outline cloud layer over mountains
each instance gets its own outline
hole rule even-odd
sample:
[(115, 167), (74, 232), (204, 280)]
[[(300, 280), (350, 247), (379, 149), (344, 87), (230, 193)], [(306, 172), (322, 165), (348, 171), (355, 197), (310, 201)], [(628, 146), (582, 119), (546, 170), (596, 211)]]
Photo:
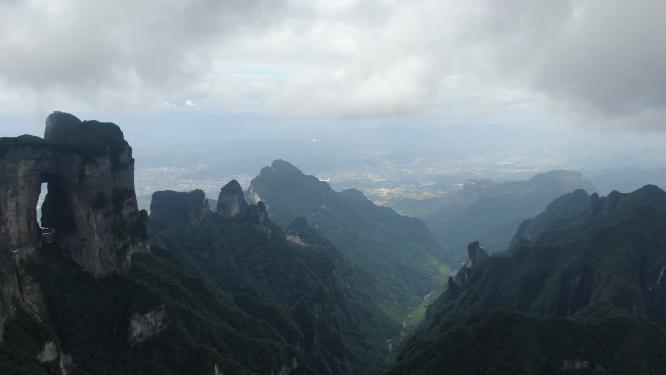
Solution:
[(569, 121), (632, 129), (666, 129), (666, 44), (661, 40), (666, 33), (666, 3), (658, 0), (562, 0), (558, 1), (496, 0), (422, 0), (410, 1), (378, 0), (312, 1), (280, 0), (168, 1), (0, 0), (0, 112), (32, 112), (36, 107), (81, 108), (121, 111), (168, 107), (201, 107), (216, 111), (302, 115), (330, 118), (378, 118), (432, 115), (469, 121), (506, 114), (508, 119), (525, 113), (536, 119), (569, 112)]

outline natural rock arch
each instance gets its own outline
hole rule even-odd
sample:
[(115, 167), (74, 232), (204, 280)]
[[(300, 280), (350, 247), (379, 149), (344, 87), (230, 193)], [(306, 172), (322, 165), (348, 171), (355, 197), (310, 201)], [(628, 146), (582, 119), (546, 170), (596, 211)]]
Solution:
[(128, 270), (132, 253), (148, 249), (145, 212), (138, 211), (134, 189), (132, 150), (125, 140), (121, 131), (115, 124), (92, 121), (82, 121), (70, 114), (55, 112), (47, 118), (45, 138), (30, 136), (0, 139), (0, 251), (4, 254), (18, 249), (27, 256), (31, 256), (41, 244), (40, 230), (35, 211), (42, 182), (48, 183), (48, 193), (42, 209), (42, 223), (56, 230), (58, 247), (83, 269), (97, 276), (105, 276), (115, 272), (123, 273)]

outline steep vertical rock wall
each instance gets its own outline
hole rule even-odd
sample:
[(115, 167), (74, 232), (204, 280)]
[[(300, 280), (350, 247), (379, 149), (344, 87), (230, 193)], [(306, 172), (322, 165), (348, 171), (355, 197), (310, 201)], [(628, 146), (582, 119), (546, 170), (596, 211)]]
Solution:
[(244, 197), (244, 193), (240, 185), (236, 180), (232, 180), (220, 189), (217, 206), (217, 212), (222, 216), (226, 218), (232, 218), (243, 214), (248, 210), (248, 206)]
[[(48, 184), (48, 193), (42, 208), (42, 226), (55, 229), (55, 243), (48, 246), (48, 251), (60, 251), (86, 271), (98, 277), (128, 272), (132, 253), (148, 250), (147, 213), (138, 211), (134, 189), (134, 162), (131, 148), (124, 139), (122, 131), (115, 124), (81, 120), (70, 114), (55, 112), (47, 118), (45, 138), (26, 136), (0, 139), (0, 322), (11, 316), (15, 299), (28, 301), (35, 298), (21, 291), (22, 279), (28, 277), (22, 266), (24, 262), (39, 256), (38, 249), (44, 248), (36, 210), (42, 182)], [(24, 284), (31, 284), (31, 280), (24, 280)]]
[(151, 204), (152, 226), (158, 231), (166, 230), (173, 231), (178, 231), (184, 227), (199, 224), (209, 212), (208, 203), (206, 199), (205, 194), (202, 190), (197, 189), (188, 193), (177, 192), (169, 190), (156, 192), (152, 194)]
[(148, 249), (145, 215), (138, 210), (134, 188), (134, 161), (131, 147), (124, 139), (122, 131), (115, 124), (92, 121), (82, 122), (72, 115), (61, 113), (53, 113), (46, 121), (45, 142), (55, 144), (56, 152), (57, 173), (49, 183), (49, 191), (43, 207), (43, 225), (56, 229), (59, 246), (78, 264), (87, 271), (99, 276), (107, 275), (113, 272), (125, 272), (129, 269), (131, 254)]

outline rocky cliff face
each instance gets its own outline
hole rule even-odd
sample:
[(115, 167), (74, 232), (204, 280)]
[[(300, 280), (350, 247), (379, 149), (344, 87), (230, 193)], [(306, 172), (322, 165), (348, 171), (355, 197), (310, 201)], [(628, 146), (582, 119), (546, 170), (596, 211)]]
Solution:
[(487, 252), (480, 245), (479, 241), (474, 241), (467, 246), (467, 251), (468, 253), (466, 262), (462, 268), (456, 273), (455, 277), (449, 277), (445, 294), (448, 297), (453, 297), (459, 294), (462, 288), (473, 273), (488, 260), (489, 256)]
[(459, 282), (462, 283), (470, 276), (472, 272), (488, 259), (488, 254), (480, 245), (478, 241), (474, 241), (468, 245), (467, 250), (468, 251), (467, 260), (464, 267), (458, 272), (456, 276)]
[(236, 180), (232, 180), (223, 187), (221, 188), (218, 199), (217, 208), (217, 213), (226, 218), (231, 218), (236, 217), (246, 212), (248, 207), (244, 197), (244, 193), (240, 185)]
[(0, 341), (3, 337), (5, 320), (13, 314), (15, 309), (15, 301), (21, 293), (20, 275), (24, 274), (19, 267), (23, 260), (32, 255), (40, 242), (40, 233), (35, 210), (39, 194), (41, 182), (41, 173), (49, 173), (55, 170), (55, 163), (52, 151), (42, 146), (43, 141), (37, 137), (24, 136), (13, 139), (0, 139), (0, 254), (0, 322)]
[(99, 276), (104, 276), (114, 272), (125, 273), (129, 269), (131, 254), (147, 250), (146, 214), (138, 210), (134, 188), (134, 161), (131, 147), (124, 139), (122, 131), (115, 124), (92, 121), (82, 122), (72, 115), (54, 112), (46, 121), (45, 142), (55, 144), (56, 172), (45, 179), (49, 187), (43, 209), (43, 225), (56, 229), (59, 246), (67, 250), (70, 257), (85, 270)]
[(434, 308), (442, 319), (456, 318), (472, 311), (478, 313), (496, 309), (512, 310), (542, 316), (571, 316), (596, 303), (605, 304), (633, 315), (640, 315), (666, 326), (666, 291), (663, 287), (662, 270), (666, 269), (666, 193), (655, 186), (648, 185), (632, 193), (623, 194), (615, 192), (603, 197), (580, 190), (563, 196), (552, 202), (544, 212), (522, 224), (510, 249), (500, 255), (488, 257), (470, 268), (465, 267), (459, 272), (455, 283), (448, 283), (451, 288), (440, 301), (440, 305)]
[(15, 138), (4, 138), (0, 144), (0, 248), (5, 254), (17, 249), (22, 253), (32, 253), (38, 246), (40, 242), (40, 233), (35, 211), (39, 197), (41, 183), (47, 178), (53, 178), (57, 170), (57, 162), (54, 150), (40, 138), (29, 136), (22, 136)]
[(468, 252), (468, 257), (467, 262), (465, 268), (468, 269), (472, 269), (478, 266), (481, 262), (485, 261), (488, 257), (487, 253), (480, 245), (478, 241), (476, 241), (469, 244), (467, 248)]
[(554, 200), (543, 213), (522, 224), (509, 251), (487, 257), (475, 242), (468, 249), (468, 262), (449, 283), (447, 291), (429, 308), (427, 318), (416, 335), (404, 345), (392, 374), (431, 374), (447, 367), (447, 374), (516, 373), (543, 374), (582, 373), (590, 374), (643, 373), (666, 373), (663, 351), (649, 348), (666, 348), (666, 291), (664, 287), (666, 267), (666, 193), (657, 187), (648, 185), (627, 195), (615, 191), (604, 197), (578, 190)]
[(0, 254), (0, 322), (11, 313), (14, 298), (23, 294), (21, 284), (32, 284), (21, 267), (24, 262), (39, 256), (39, 252), (44, 246), (36, 212), (36, 208), (42, 183), (47, 183), (48, 193), (42, 208), (42, 226), (55, 230), (55, 244), (48, 245), (49, 251), (60, 251), (84, 270), (100, 278), (114, 273), (127, 273), (132, 253), (148, 250), (146, 215), (138, 210), (134, 191), (132, 150), (115, 124), (81, 120), (70, 114), (55, 112), (46, 119), (45, 139), (29, 136), (0, 139)]
[(225, 219), (241, 218), (265, 235), (270, 238), (272, 231), (266, 206), (261, 200), (252, 206), (246, 202), (242, 188), (237, 181), (233, 180), (221, 188), (217, 205), (216, 211), (211, 211), (204, 192), (198, 189), (190, 192), (160, 191), (154, 193), (151, 202), (151, 225), (157, 232), (168, 231), (177, 231), (185, 227), (199, 224), (209, 215)]
[(180, 227), (199, 224), (206, 216), (209, 212), (208, 207), (208, 203), (202, 190), (195, 190), (188, 193), (184, 193), (167, 190), (154, 193), (151, 201), (152, 225), (159, 230), (165, 229), (176, 230)]
[(140, 343), (162, 332), (166, 327), (166, 312), (163, 306), (158, 308), (144, 313), (134, 313), (130, 318), (129, 324), (128, 341), (132, 346)]

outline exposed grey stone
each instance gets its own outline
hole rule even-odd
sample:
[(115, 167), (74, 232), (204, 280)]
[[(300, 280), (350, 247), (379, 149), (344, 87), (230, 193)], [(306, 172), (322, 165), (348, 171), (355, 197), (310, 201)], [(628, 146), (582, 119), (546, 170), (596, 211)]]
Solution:
[(220, 216), (227, 218), (234, 218), (246, 212), (248, 206), (245, 200), (243, 191), (240, 185), (236, 180), (232, 180), (220, 189), (217, 205), (217, 211)]
[[(69, 257), (82, 268), (96, 276), (105, 276), (115, 272), (125, 273), (129, 268), (131, 253), (148, 250), (145, 217), (138, 211), (134, 189), (134, 168), (131, 150), (117, 125), (94, 122), (82, 122), (70, 114), (55, 113), (48, 117), (44, 140), (36, 137), (23, 137), (8, 139), (0, 155), (0, 249), (3, 253), (18, 249), (22, 252), (31, 253), (41, 245), (41, 237), (35, 209), (40, 192), (41, 182), (47, 182), (49, 190), (43, 209), (42, 223), (55, 229), (57, 242), (60, 248), (66, 250)], [(72, 134), (82, 134), (80, 139), (75, 137), (70, 139)]]
[(58, 349), (54, 341), (47, 341), (44, 345), (42, 351), (38, 354), (37, 358), (41, 363), (52, 362), (58, 358)]
[(587, 360), (583, 360), (579, 358), (578, 359), (564, 360), (563, 363), (561, 370), (562, 372), (586, 370), (590, 368), (590, 362)]
[(162, 332), (166, 327), (166, 311), (163, 306), (145, 313), (135, 313), (130, 316), (128, 341), (132, 346), (142, 342)]
[(466, 264), (465, 268), (469, 269), (477, 268), (476, 267), (483, 262), (488, 258), (488, 254), (480, 245), (478, 241), (474, 241), (468, 245), (468, 255)]
[(61, 353), (59, 359), (59, 366), (61, 375), (67, 375), (75, 369), (75, 364), (72, 355), (64, 353)]
[(40, 288), (23, 269), (23, 263), (33, 258), (44, 245), (36, 210), (42, 182), (48, 183), (48, 193), (42, 208), (42, 225), (55, 230), (55, 243), (44, 247), (51, 251), (61, 251), (84, 270), (97, 277), (104, 277), (114, 273), (125, 273), (129, 270), (132, 253), (149, 251), (146, 214), (138, 210), (134, 188), (134, 162), (131, 148), (124, 139), (121, 130), (114, 124), (91, 121), (82, 122), (72, 115), (56, 112), (46, 119), (45, 139), (32, 136), (0, 139), (0, 322), (12, 316), (16, 300), (38, 320), (43, 312)]
[(286, 234), (286, 240), (290, 243), (294, 245), (304, 247), (309, 245), (297, 234), (298, 233), (288, 231)]

